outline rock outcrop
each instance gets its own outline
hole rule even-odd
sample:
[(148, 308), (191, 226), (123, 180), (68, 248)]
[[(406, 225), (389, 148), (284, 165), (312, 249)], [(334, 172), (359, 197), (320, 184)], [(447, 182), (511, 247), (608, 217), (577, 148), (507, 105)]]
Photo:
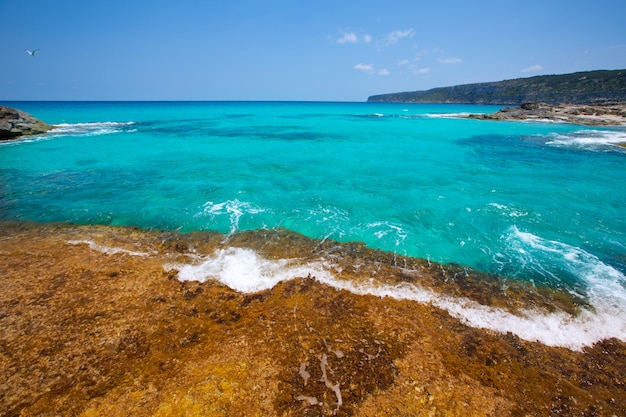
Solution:
[(14, 139), (24, 135), (30, 135), (41, 134), (46, 132), (54, 127), (42, 121), (23, 111), (13, 108), (4, 106), (0, 106), (0, 140)]
[(524, 120), (547, 121), (595, 126), (606, 125), (621, 125), (626, 124), (626, 103), (617, 103), (602, 105), (574, 105), (570, 104), (556, 105), (552, 105), (544, 103), (525, 103), (518, 107), (506, 107), (494, 113), (486, 114), (473, 114), (466, 116), (469, 118), (485, 120)]

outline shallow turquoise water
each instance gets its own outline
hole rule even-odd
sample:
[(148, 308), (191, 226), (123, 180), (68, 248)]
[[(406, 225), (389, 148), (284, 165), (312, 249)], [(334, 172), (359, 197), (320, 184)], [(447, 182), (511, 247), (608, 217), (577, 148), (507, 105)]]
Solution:
[(467, 112), (492, 112), (498, 107), (356, 103), (232, 102), (122, 103), (25, 102), (4, 104), (17, 107), (61, 128), (44, 136), (0, 144), (0, 220), (65, 221), (86, 224), (96, 223), (182, 231), (215, 230), (226, 233), (242, 230), (283, 227), (314, 238), (364, 242), (371, 247), (446, 263), (452, 262), (511, 277), (549, 285), (584, 294), (590, 291), (590, 279), (609, 280), (623, 290), (626, 265), (625, 179), (626, 151), (615, 144), (626, 141), (625, 128), (591, 128), (560, 124), (477, 121), (446, 116)]

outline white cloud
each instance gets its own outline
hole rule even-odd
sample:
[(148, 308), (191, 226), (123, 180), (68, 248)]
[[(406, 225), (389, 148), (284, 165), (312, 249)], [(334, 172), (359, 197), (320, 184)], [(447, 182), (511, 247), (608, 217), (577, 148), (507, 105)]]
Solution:
[(388, 69), (384, 68), (377, 70), (375, 69), (374, 65), (370, 64), (364, 64), (361, 63), (354, 65), (353, 69), (365, 72), (366, 73), (371, 75), (376, 74), (382, 76), (386, 76), (390, 75), (390, 71)]
[(338, 44), (361, 43), (371, 43), (372, 39), (372, 36), (368, 34), (365, 34), (361, 36), (356, 34), (355, 32), (348, 32), (340, 30), (341, 36), (335, 39), (335, 42)]
[(441, 54), (442, 52), (443, 51), (424, 49), (422, 49), (416, 53), (413, 59), (414, 63), (415, 62), (421, 61), (423, 57), (428, 56), (434, 54)]
[(358, 42), (358, 38), (356, 34), (352, 32), (343, 32), (343, 36), (342, 37), (337, 39), (336, 42), (340, 44), (349, 43), (354, 43)]
[(441, 57), (436, 60), (440, 63), (447, 64), (457, 64), (462, 62), (462, 60), (461, 58), (453, 57)]
[(404, 59), (400, 61), (396, 64), (399, 66), (404, 66), (409, 64), (409, 60), (408, 59)]
[(363, 64), (359, 63), (354, 66), (353, 69), (359, 70), (368, 73), (373, 73), (374, 71), (374, 66), (370, 64)]
[(543, 68), (541, 65), (537, 64), (523, 69), (519, 72), (525, 73), (541, 71)]
[(385, 36), (384, 41), (385, 44), (390, 45), (396, 44), (400, 39), (408, 37), (413, 37), (415, 33), (415, 31), (411, 28), (412, 29), (404, 30), (397, 30), (389, 33)]
[(416, 68), (413, 70), (413, 74), (416, 75), (422, 75), (427, 73), (430, 72), (430, 68)]

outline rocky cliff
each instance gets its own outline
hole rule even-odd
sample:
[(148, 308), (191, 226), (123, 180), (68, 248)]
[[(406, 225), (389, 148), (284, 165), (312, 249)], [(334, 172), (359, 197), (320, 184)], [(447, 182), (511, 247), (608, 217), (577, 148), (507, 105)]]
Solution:
[(484, 104), (505, 105), (520, 105), (527, 102), (542, 102), (550, 104), (592, 104), (618, 102), (626, 102), (626, 70), (620, 70), (579, 72), (570, 74), (539, 76), (494, 82), (470, 84), (439, 88), (424, 91), (404, 92), (370, 96), (367, 102), (399, 102), (432, 103)]

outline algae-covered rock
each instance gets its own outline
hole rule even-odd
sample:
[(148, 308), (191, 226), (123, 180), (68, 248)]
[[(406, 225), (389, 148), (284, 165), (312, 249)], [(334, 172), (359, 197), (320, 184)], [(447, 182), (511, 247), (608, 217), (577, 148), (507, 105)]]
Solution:
[(215, 280), (180, 282), (177, 269), (205, 258), (226, 245), (259, 251), (268, 259), (298, 259), (303, 262), (332, 254), (339, 267), (336, 274), (343, 282), (417, 283), (443, 296), (456, 295), (488, 306), (514, 311), (513, 298), (542, 310), (542, 293), (526, 296), (508, 282), (506, 287), (495, 281), (480, 287), (481, 279), (471, 278), (474, 272), (420, 260), (404, 259), (353, 244), (322, 243), (284, 231), (242, 232), (225, 241), (219, 234), (182, 234), (114, 227), (0, 222), (0, 416), (158, 417), (184, 416), (351, 417), (410, 416), (626, 416), (626, 342), (611, 338), (577, 351), (521, 339), (513, 333), (501, 333), (470, 326), (430, 303), (355, 293), (327, 285), (310, 276), (288, 279), (257, 293), (240, 293)]
[(32, 135), (44, 133), (52, 129), (52, 126), (42, 121), (23, 111), (13, 108), (4, 106), (0, 106), (0, 140), (13, 139), (25, 135)]

